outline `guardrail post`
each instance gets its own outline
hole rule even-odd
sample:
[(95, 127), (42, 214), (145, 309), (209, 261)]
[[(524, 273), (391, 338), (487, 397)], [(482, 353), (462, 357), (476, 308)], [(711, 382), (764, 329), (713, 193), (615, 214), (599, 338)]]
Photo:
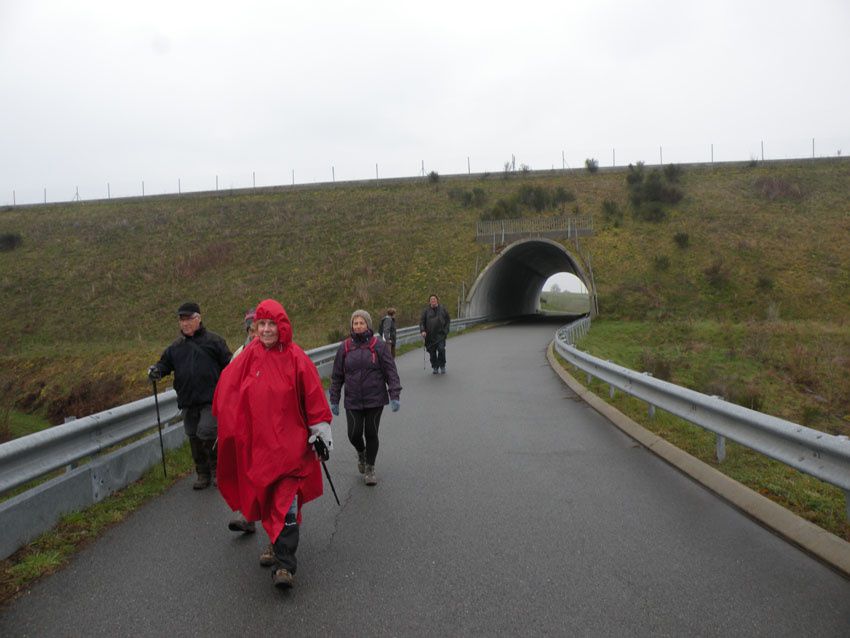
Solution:
[(725, 459), (726, 455), (725, 436), (718, 434), (716, 437), (715, 453), (716, 459), (721, 464)]
[(609, 396), (612, 400), (615, 396), (615, 386), (613, 385), (609, 385)]
[(590, 385), (592, 381), (592, 375), (588, 373), (586, 375), (587, 385)]
[[(78, 467), (78, 463), (76, 461), (67, 465), (65, 469), (66, 472), (70, 472)], [(72, 416), (68, 417), (64, 417), (64, 423), (68, 423), (76, 420), (76, 416)]]
[(653, 419), (655, 416), (656, 407), (652, 404), (648, 404), (648, 414), (649, 418)]

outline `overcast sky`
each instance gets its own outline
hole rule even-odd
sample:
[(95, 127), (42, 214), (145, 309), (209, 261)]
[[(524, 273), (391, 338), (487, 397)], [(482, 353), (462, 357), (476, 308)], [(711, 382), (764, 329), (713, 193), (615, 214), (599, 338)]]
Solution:
[(265, 2), (72, 0), (0, 0), (0, 205), (48, 200), (92, 199), (132, 195), (172, 192), (215, 189), (252, 186), (296, 183), (375, 178), (409, 176), (433, 170), (443, 174), (502, 170), (508, 160), (537, 169), (583, 166), (585, 158), (597, 158), (600, 164), (710, 161), (712, 143), (715, 161), (742, 160), (764, 158), (811, 157), (826, 156), (850, 152), (850, 8), (849, 0), (658, 0), (388, 1)]

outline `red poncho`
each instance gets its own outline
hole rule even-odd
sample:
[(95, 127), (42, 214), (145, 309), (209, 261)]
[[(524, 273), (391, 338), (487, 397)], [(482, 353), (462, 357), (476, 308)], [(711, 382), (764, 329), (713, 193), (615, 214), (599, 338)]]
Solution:
[(249, 520), (260, 520), (273, 543), (283, 528), (284, 518), (293, 498), (298, 494), (298, 520), (301, 520), (301, 505), (321, 495), (323, 490), (321, 467), (307, 441), (309, 434), (308, 426), (323, 422), (331, 423), (332, 417), (318, 373), (313, 363), (300, 347), (292, 342), (292, 328), (284, 308), (276, 301), (269, 299), (260, 303), (256, 310), (256, 320), (273, 319), (279, 329), (279, 343), (268, 349), (256, 338), (224, 369), (218, 382), (213, 402), (213, 412), (218, 421), (218, 456), (217, 477), (219, 490), (231, 509), (240, 511)]

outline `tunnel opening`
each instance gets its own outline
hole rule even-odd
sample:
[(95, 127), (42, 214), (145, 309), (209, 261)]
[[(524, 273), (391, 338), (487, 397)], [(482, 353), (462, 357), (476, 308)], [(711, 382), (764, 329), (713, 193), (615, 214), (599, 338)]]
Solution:
[(574, 276), (588, 292), (588, 311), (575, 313), (580, 315), (591, 310), (594, 293), (593, 284), (578, 260), (560, 243), (544, 238), (520, 239), (508, 245), (482, 270), (466, 297), (463, 310), (466, 317), (489, 316), (493, 318), (502, 318), (541, 314), (540, 300), (544, 285), (551, 276), (562, 273)]

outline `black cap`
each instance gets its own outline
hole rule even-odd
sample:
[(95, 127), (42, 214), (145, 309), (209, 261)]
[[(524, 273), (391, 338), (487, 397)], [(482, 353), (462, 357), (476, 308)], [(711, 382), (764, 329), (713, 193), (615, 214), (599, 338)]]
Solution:
[(186, 302), (181, 304), (177, 311), (177, 316), (190, 316), (196, 314), (200, 314), (200, 308), (198, 304), (194, 302)]

